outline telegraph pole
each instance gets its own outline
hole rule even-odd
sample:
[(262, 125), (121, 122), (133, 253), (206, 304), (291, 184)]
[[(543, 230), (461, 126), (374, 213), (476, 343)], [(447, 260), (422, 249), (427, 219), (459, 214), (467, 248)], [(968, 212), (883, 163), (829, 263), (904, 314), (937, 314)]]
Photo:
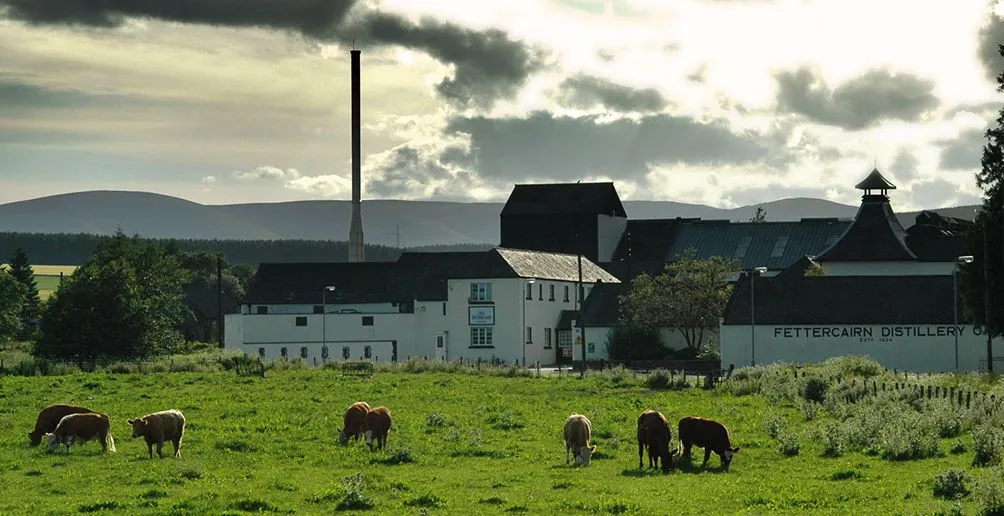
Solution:
[(993, 362), (992, 339), (991, 323), (992, 315), (991, 310), (990, 257), (989, 237), (990, 225), (990, 214), (984, 210), (984, 229), (983, 227), (984, 247), (983, 274), (985, 321), (985, 331), (987, 343), (987, 373), (993, 373)]

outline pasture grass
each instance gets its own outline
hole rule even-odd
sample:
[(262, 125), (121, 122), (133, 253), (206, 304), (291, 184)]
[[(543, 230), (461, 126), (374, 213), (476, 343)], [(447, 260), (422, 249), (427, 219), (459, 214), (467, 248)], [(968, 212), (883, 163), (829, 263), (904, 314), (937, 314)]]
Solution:
[[(736, 389), (751, 391), (749, 372), (734, 385), (709, 391), (693, 388), (649, 389), (647, 378), (618, 371), (545, 377), (428, 370), (406, 365), (379, 370), (373, 377), (341, 374), (336, 368), (271, 368), (265, 377), (238, 376), (231, 372), (93, 373), (0, 378), (0, 493), (0, 514), (115, 512), (123, 514), (290, 512), (420, 513), (643, 514), (776, 513), (980, 513), (1003, 503), (1000, 464), (975, 465), (974, 428), (995, 427), (1001, 418), (974, 417), (973, 412), (888, 396), (856, 404), (835, 403), (833, 386), (811, 418), (807, 417), (799, 385), (775, 394), (764, 374), (758, 381), (760, 391), (737, 394)], [(648, 408), (660, 410), (672, 423), (686, 415), (702, 415), (727, 423), (740, 450), (727, 473), (721, 470), (717, 455), (702, 469), (703, 450), (695, 447), (693, 462), (667, 475), (639, 468), (634, 426), (639, 413)], [(57, 402), (81, 404), (110, 414), (118, 453), (102, 455), (98, 443), (88, 443), (66, 455), (28, 447), (26, 436), (40, 407)], [(148, 459), (145, 442), (132, 439), (125, 419), (168, 408), (182, 409), (189, 421), (180, 459), (171, 458), (172, 447), (166, 443), (163, 458)], [(371, 452), (361, 441), (339, 446), (337, 437), (344, 408), (358, 400), (389, 407), (394, 419), (387, 450)], [(590, 467), (566, 466), (561, 425), (572, 411), (591, 418), (596, 449)], [(902, 421), (912, 421), (930, 436), (900, 428)], [(953, 426), (951, 412), (958, 410), (959, 426)]]

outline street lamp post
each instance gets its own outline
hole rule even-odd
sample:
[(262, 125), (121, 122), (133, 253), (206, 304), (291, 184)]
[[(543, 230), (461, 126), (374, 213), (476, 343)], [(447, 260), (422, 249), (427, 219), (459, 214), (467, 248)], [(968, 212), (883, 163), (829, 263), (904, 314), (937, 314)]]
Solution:
[(326, 304), (326, 296), (328, 292), (332, 292), (332, 293), (336, 290), (334, 286), (325, 286), (322, 292), (322, 308), (321, 312), (322, 318), (322, 355), (326, 346), (326, 315), (327, 311)]
[(750, 269), (749, 273), (751, 297), (751, 304), (750, 308), (751, 316), (751, 365), (756, 366), (755, 355), (755, 280), (755, 275), (765, 273), (768, 268), (761, 266)]
[(954, 332), (955, 356), (955, 369), (957, 373), (959, 369), (958, 330), (957, 332), (958, 322), (958, 299), (957, 278), (958, 264), (963, 263), (968, 264), (974, 262), (974, 257), (970, 255), (966, 255), (957, 257), (953, 266), (953, 316), (956, 329)]
[(525, 281), (522, 297), (522, 343), (522, 363), (523, 367), (526, 367), (526, 356), (527, 332), (525, 308), (526, 304), (525, 301), (532, 293), (532, 286), (535, 282), (535, 278), (531, 278)]

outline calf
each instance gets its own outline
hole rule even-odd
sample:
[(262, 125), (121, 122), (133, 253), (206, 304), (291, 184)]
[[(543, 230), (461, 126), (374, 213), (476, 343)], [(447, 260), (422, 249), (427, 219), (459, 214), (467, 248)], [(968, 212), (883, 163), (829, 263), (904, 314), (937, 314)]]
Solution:
[(386, 445), (387, 437), (392, 425), (392, 419), (389, 409), (383, 406), (380, 406), (367, 411), (364, 421), (363, 430), (367, 445), (373, 450), (375, 441), (381, 451)]
[(727, 472), (734, 454), (739, 451), (741, 447), (732, 447), (728, 429), (722, 424), (716, 421), (699, 417), (685, 417), (678, 422), (678, 436), (683, 446), (685, 456), (689, 459), (692, 445), (705, 448), (705, 454), (702, 466), (706, 465), (713, 451), (720, 457), (722, 466)]
[(587, 417), (574, 413), (566, 419), (564, 427), (564, 437), (566, 448), (566, 464), (569, 464), (569, 452), (572, 451), (575, 465), (589, 465), (595, 446), (590, 446), (589, 442), (591, 434), (591, 423)]
[(365, 423), (366, 415), (371, 407), (365, 402), (360, 401), (349, 406), (344, 415), (343, 426), (339, 433), (339, 442), (343, 444), (347, 443), (350, 437), (358, 441), (363, 435), (363, 427)]
[(43, 435), (54, 431), (62, 418), (67, 415), (77, 413), (94, 413), (94, 411), (84, 407), (62, 404), (55, 404), (46, 407), (40, 411), (37, 417), (34, 430), (28, 433), (31, 447), (37, 447), (41, 442)]
[(659, 411), (647, 410), (639, 416), (637, 423), (637, 431), (639, 462), (639, 468), (643, 468), (643, 449), (648, 448), (649, 468), (658, 467), (661, 459), (663, 473), (673, 469), (673, 457), (679, 450), (675, 448), (670, 449), (670, 443), (672, 439), (671, 430), (667, 420)]
[(59, 444), (65, 444), (67, 453), (70, 453), (71, 445), (75, 442), (82, 444), (94, 439), (98, 439), (102, 447), (102, 452), (116, 451), (113, 437), (109, 433), (110, 423), (107, 415), (98, 413), (75, 413), (64, 416), (56, 426), (54, 432), (44, 434), (48, 442), (49, 451), (55, 451)]
[(174, 457), (179, 459), (181, 443), (184, 433), (186, 422), (185, 416), (179, 411), (175, 409), (171, 409), (146, 415), (140, 418), (127, 420), (133, 430), (132, 438), (144, 437), (148, 447), (149, 459), (153, 454), (153, 445), (156, 444), (158, 456), (162, 458), (162, 448), (165, 441), (171, 441), (174, 449)]

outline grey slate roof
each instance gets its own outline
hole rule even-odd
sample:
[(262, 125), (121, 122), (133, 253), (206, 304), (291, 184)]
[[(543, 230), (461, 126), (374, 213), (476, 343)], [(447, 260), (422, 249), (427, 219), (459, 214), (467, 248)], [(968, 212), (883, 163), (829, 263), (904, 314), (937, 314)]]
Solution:
[[(573, 254), (549, 253), (516, 249), (497, 248), (489, 252), (495, 252), (505, 260), (512, 269), (516, 277), (523, 277), (562, 281), (578, 281), (578, 256)], [(582, 282), (591, 284), (599, 281), (605, 283), (618, 283), (620, 280), (602, 268), (583, 257), (582, 262)]]
[(594, 183), (519, 184), (515, 186), (499, 216), (516, 215), (583, 214), (602, 214), (626, 217), (626, 213), (612, 182), (598, 182)]
[(744, 268), (763, 266), (773, 270), (785, 269), (806, 255), (816, 255), (835, 242), (844, 231), (851, 225), (850, 221), (831, 218), (805, 219), (798, 222), (763, 222), (759, 223), (719, 221), (699, 221), (683, 222), (666, 258), (666, 262), (676, 261), (689, 247), (697, 250), (697, 258), (704, 259), (714, 256), (740, 259)]
[[(755, 280), (756, 325), (890, 324), (949, 324), (953, 322), (953, 284), (951, 275), (933, 275), (929, 276), (832, 276), (795, 278), (759, 277)], [(750, 325), (750, 283), (745, 277), (736, 283), (735, 290), (725, 310), (724, 325)], [(958, 320), (964, 320), (961, 308)]]
[(821, 262), (858, 261), (916, 261), (917, 257), (906, 244), (907, 233), (893, 212), (888, 199), (885, 195), (865, 195), (853, 223), (834, 245), (818, 254), (817, 260)]

